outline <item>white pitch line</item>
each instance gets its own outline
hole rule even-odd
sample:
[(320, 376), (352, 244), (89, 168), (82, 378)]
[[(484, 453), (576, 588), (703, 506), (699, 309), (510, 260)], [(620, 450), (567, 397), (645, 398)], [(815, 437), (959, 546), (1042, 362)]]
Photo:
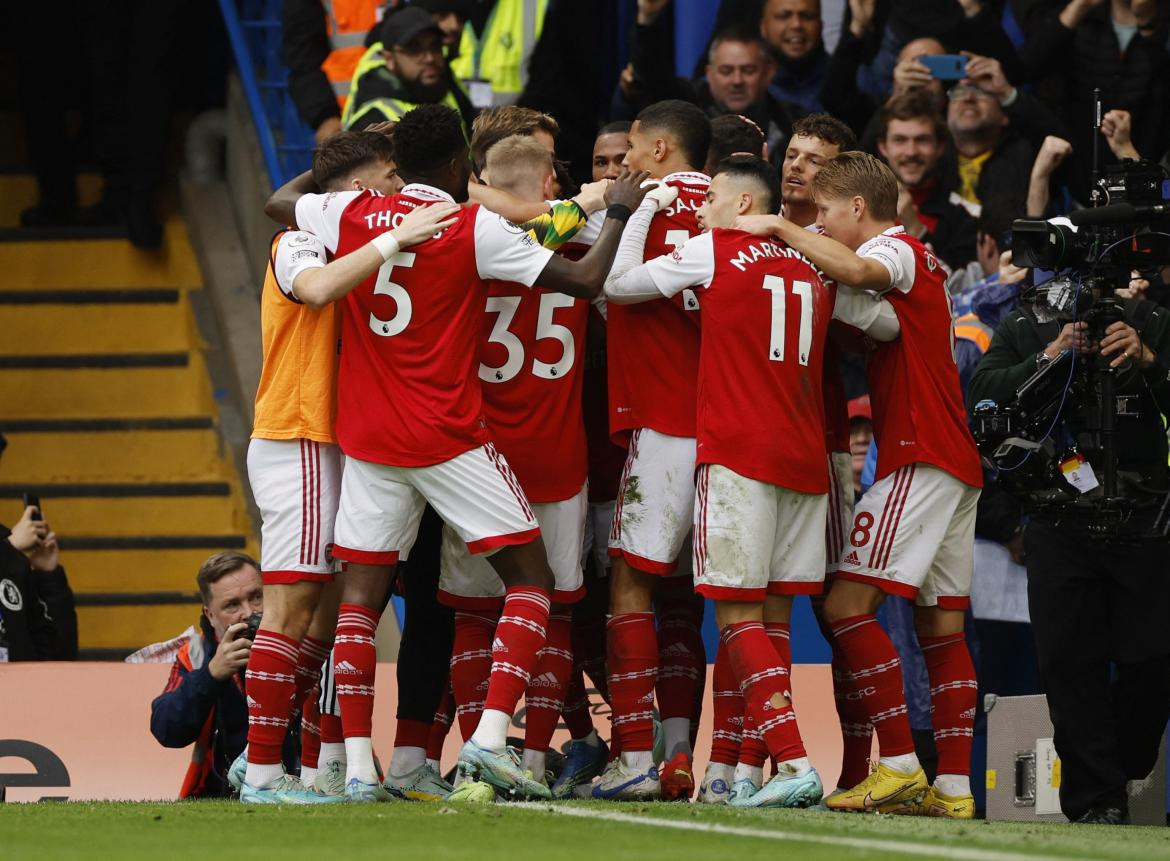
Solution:
[(507, 804), (506, 807), (542, 811), (559, 815), (689, 831), (703, 832), (762, 839), (828, 845), (863, 850), (952, 859), (959, 861), (1096, 861), (1096, 859), (1007, 852), (999, 850), (940, 846), (895, 839), (891, 840), (786, 831), (644, 816), (622, 812), (528, 802)]

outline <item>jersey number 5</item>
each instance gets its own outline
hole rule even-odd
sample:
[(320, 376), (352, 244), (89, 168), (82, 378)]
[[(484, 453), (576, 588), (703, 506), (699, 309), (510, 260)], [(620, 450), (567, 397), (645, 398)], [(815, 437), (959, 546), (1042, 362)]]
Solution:
[[(763, 289), (770, 292), (771, 296), (770, 334), (768, 356), (770, 361), (783, 362), (786, 357), (786, 329), (787, 285), (785, 279), (775, 275), (765, 275), (763, 281)], [(792, 293), (800, 299), (800, 313), (797, 352), (798, 361), (801, 366), (808, 365), (812, 343), (812, 284), (804, 281), (793, 281), (792, 286)]]
[(379, 319), (372, 311), (369, 318), (369, 328), (377, 335), (385, 337), (393, 337), (403, 332), (409, 323), (412, 315), (412, 302), (409, 294), (404, 287), (390, 280), (392, 269), (396, 267), (412, 268), (415, 260), (415, 252), (398, 252), (393, 255), (379, 268), (374, 288), (373, 295), (388, 295), (396, 302), (396, 313), (388, 320)]
[[(509, 329), (521, 301), (521, 296), (492, 296), (487, 299), (486, 310), (497, 315), (487, 341), (503, 345), (508, 357), (502, 366), (494, 367), (480, 362), (478, 376), (482, 381), (492, 383), (508, 382), (519, 374), (525, 363), (524, 346), (521, 340)], [(557, 293), (542, 293), (540, 299), (536, 331), (536, 340), (552, 339), (560, 342), (562, 349), (561, 357), (555, 363), (546, 363), (534, 358), (531, 369), (534, 376), (544, 379), (562, 379), (572, 367), (575, 359), (575, 337), (568, 327), (553, 322), (553, 314), (559, 308), (571, 307), (576, 300), (572, 297)]]

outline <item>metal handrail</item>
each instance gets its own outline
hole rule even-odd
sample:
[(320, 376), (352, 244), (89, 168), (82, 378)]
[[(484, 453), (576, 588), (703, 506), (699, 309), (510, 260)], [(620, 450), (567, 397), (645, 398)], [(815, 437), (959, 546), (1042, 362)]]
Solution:
[(278, 187), (310, 167), (314, 133), (300, 118), (288, 92), (288, 70), (281, 61), (281, 0), (218, 0), (246, 99), (272, 186)]

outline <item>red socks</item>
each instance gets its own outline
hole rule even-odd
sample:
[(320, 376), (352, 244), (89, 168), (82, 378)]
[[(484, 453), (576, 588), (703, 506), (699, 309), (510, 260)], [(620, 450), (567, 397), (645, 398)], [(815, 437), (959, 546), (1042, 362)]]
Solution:
[(735, 767), (739, 759), (743, 725), (743, 699), (739, 689), (739, 684), (731, 665), (727, 646), (720, 640), (713, 669), (713, 726), (710, 761)]
[(722, 638), (727, 648), (732, 668), (739, 682), (747, 711), (751, 714), (768, 751), (778, 763), (806, 756), (791, 704), (777, 705), (774, 701), (777, 695), (790, 699), (789, 667), (782, 665), (762, 622), (743, 622), (725, 627)]
[(423, 721), (399, 718), (396, 722), (396, 728), (394, 744), (394, 748), (406, 747), (427, 748), (431, 729), (431, 723)]
[(511, 715), (528, 684), (532, 670), (536, 664), (538, 651), (544, 646), (549, 617), (550, 595), (546, 590), (532, 586), (507, 588), (503, 608), (492, 643), (492, 663), (484, 709), (496, 710)]
[(315, 686), (304, 699), (301, 721), (301, 765), (313, 768), (317, 768), (321, 741), (320, 716), (318, 700), (320, 692), (319, 686)]
[(573, 664), (571, 649), (572, 610), (559, 610), (550, 614), (545, 645), (537, 654), (537, 662), (526, 690), (525, 733), (525, 750), (547, 751), (563, 709), (566, 689)]
[(929, 677), (934, 737), (938, 753), (938, 774), (969, 775), (974, 720), (976, 711), (977, 685), (973, 666), (964, 636), (961, 632), (953, 635), (934, 638), (919, 637)]
[(344, 734), (340, 717), (335, 715), (323, 713), (320, 716), (320, 740), (322, 744), (339, 744), (344, 742)]
[(478, 724), (483, 708), (492, 666), (492, 643), (498, 619), (495, 614), (488, 612), (472, 612), (458, 611), (454, 617), (454, 639), (450, 672), (451, 685), (461, 734), (465, 741), (470, 738)]
[(702, 607), (701, 598), (697, 604), (690, 579), (681, 578), (685, 593), (674, 592), (671, 588), (679, 588), (672, 583), (658, 599), (658, 671), (655, 686), (660, 719), (665, 720), (673, 718), (692, 718), (695, 709), (696, 689), (705, 681), (706, 659), (701, 633)]
[(444, 744), (454, 718), (455, 710), (455, 700), (449, 685), (437, 709), (429, 732), (427, 744), (427, 758), (437, 762), (441, 760)]
[[(628, 753), (650, 751), (653, 747), (653, 712), (655, 681), (659, 659), (654, 614), (650, 612), (620, 614), (611, 616), (607, 624), (607, 663), (612, 710), (613, 735), (618, 738), (621, 751)], [(689, 706), (684, 714), (689, 716)]]
[(865, 780), (869, 773), (869, 762), (872, 751), (873, 727), (864, 706), (854, 694), (855, 688), (837, 644), (832, 642), (832, 670), (835, 704), (841, 727), (843, 746), (841, 772), (837, 782), (838, 787), (850, 788)]
[(372, 735), (372, 719), (376, 657), (374, 638), (380, 614), (375, 610), (356, 604), (342, 604), (339, 609), (338, 623), (334, 649), (334, 671), (337, 696), (345, 738), (358, 737), (367, 738)]
[(312, 689), (316, 687), (321, 677), (323, 664), (328, 658), (333, 644), (329, 642), (324, 642), (312, 637), (306, 636), (301, 642), (295, 672), (295, 691), (293, 701), (294, 711), (303, 708), (306, 698)]
[(565, 703), (562, 709), (562, 716), (564, 720), (572, 738), (577, 739), (584, 738), (594, 727), (590, 711), (590, 702), (584, 682), (584, 676), (580, 668), (575, 666), (571, 674), (565, 693)]
[(881, 628), (873, 615), (858, 615), (831, 623), (831, 628), (847, 671), (850, 675), (859, 706), (873, 726), (879, 741), (880, 756), (885, 757), (914, 753), (914, 748), (904, 696), (900, 662), (888, 636)]
[(254, 639), (245, 676), (248, 708), (248, 762), (261, 765), (280, 764), (283, 741), (287, 730), (295, 687), (294, 675), (299, 649), (296, 641), (282, 634), (261, 630)]

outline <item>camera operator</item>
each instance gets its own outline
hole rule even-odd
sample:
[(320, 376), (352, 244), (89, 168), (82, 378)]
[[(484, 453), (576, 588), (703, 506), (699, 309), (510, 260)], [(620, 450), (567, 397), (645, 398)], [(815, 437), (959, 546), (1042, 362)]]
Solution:
[[(1038, 321), (1037, 304), (1028, 298), (1001, 322), (967, 392), (968, 408), (986, 398), (1006, 406), (1024, 381), (1068, 350), (1075, 351), (1076, 374), (1095, 363), (1098, 378), (1106, 366), (1115, 370), (1118, 411), (1115, 437), (1121, 497), (1134, 503), (1132, 516), (1102, 536), (1107, 513), (1087, 505), (1041, 506), (1034, 495), (1023, 500), (1029, 516), (1023, 540), (1028, 580), (1028, 597), (1040, 668), (1055, 731), (1054, 744), (1062, 762), (1061, 807), (1071, 821), (1102, 824), (1128, 823), (1126, 781), (1146, 777), (1155, 764), (1159, 742), (1170, 715), (1170, 641), (1164, 629), (1170, 614), (1170, 538), (1150, 538), (1167, 490), (1167, 438), (1163, 421), (1170, 408), (1170, 312), (1143, 300), (1127, 297), (1120, 305), (1121, 319), (1107, 324), (1097, 343), (1087, 322)], [(1096, 425), (1099, 409), (1093, 387), (1071, 387), (1052, 435), (1066, 476), (1076, 468), (1077, 450), (1098, 477), (1106, 466), (1089, 433)]]
[[(196, 580), (204, 604), (200, 621), (201, 633), (190, 638), (177, 653), (166, 688), (151, 704), (151, 732), (164, 747), (179, 748), (194, 744), (191, 761), (183, 781), (179, 797), (217, 797), (229, 795), (228, 769), (245, 748), (248, 724), (244, 674), (263, 603), (262, 581), (256, 561), (242, 552), (224, 552), (212, 556), (201, 565)], [(296, 749), (289, 746), (295, 732), (286, 737), (284, 755), (286, 769), (296, 764)]]

